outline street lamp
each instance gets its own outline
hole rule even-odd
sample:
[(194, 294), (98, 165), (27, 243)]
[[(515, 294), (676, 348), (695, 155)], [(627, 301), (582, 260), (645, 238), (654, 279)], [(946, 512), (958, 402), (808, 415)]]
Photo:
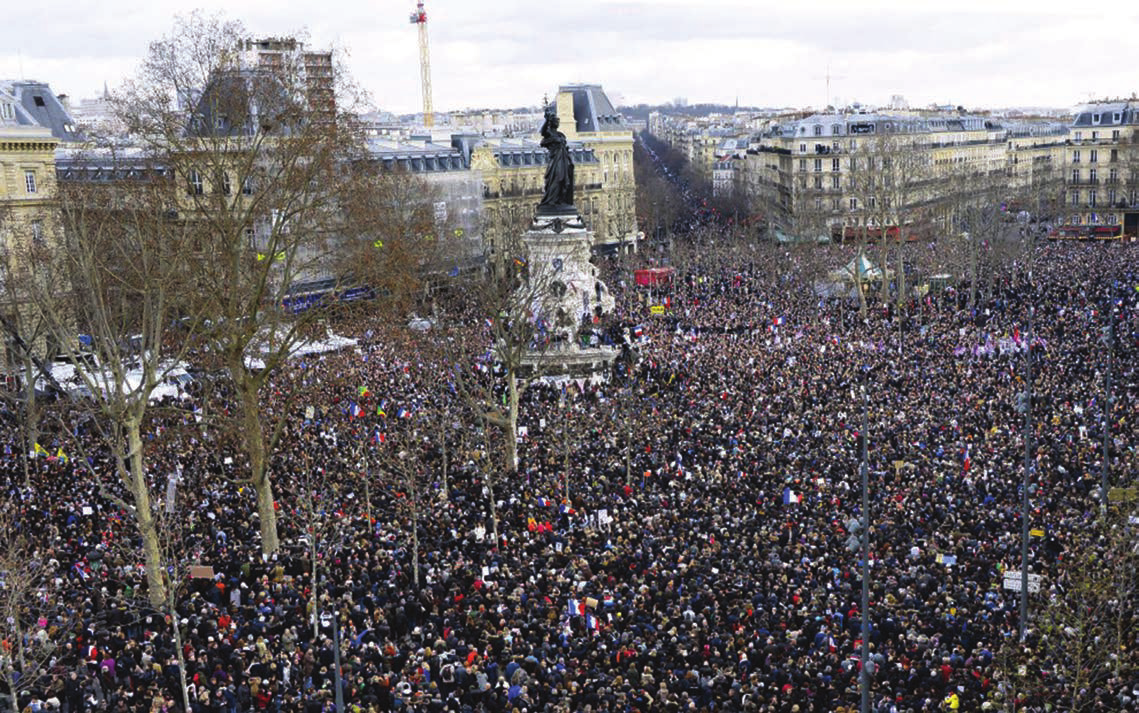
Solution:
[(321, 613), (320, 618), (322, 628), (327, 628), (331, 627), (334, 650), (334, 669), (335, 703), (337, 713), (344, 713), (343, 689), (341, 675), (340, 646), (340, 641), (338, 623), (338, 616), (330, 613), (326, 611)]

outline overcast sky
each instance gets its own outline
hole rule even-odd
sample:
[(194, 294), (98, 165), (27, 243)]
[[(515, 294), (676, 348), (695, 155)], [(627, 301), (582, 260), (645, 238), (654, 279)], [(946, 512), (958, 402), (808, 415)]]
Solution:
[[(1004, 0), (956, 0), (950, 3), (921, 0), (815, 0), (773, 3), (766, 0), (427, 0), (435, 110), (537, 105), (542, 96), (569, 82), (600, 83), (617, 103), (658, 103), (683, 97), (690, 103), (739, 101), (741, 105), (817, 107), (826, 104), (828, 66), (831, 100), (880, 104), (901, 93), (914, 107), (936, 102), (979, 107), (1028, 105), (1068, 107), (1092, 97), (1127, 96), (1139, 90), (1139, 9), (1127, 0), (1092, 3)], [(175, 13), (187, 13), (192, 6), (168, 0), (22, 0), (7, 3), (0, 26), (0, 78), (40, 79), (75, 99), (88, 98), (132, 73), (150, 41), (172, 31)], [(313, 46), (344, 51), (347, 66), (377, 108), (402, 113), (420, 109), (417, 33), (408, 20), (413, 0), (206, 0), (199, 7), (241, 21), (256, 36), (305, 32)]]

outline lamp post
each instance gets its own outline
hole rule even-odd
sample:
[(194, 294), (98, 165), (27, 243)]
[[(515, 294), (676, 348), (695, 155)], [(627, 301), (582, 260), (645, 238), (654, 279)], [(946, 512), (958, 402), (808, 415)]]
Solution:
[(1030, 305), (1028, 312), (1026, 335), (1025, 368), (1025, 390), (1022, 395), (1022, 407), (1025, 415), (1024, 438), (1024, 459), (1021, 508), (1022, 524), (1019, 629), (1019, 639), (1025, 641), (1028, 617), (1028, 557), (1030, 528), (1029, 523), (1030, 503), (1029, 499), (1030, 475), (1033, 430), (1032, 415), (1033, 384), (1032, 379), (1032, 309)]
[(862, 713), (870, 713), (870, 702), (869, 622), (869, 506), (868, 483), (868, 399), (867, 386), (868, 372), (864, 367), (862, 390), (862, 441), (860, 470), (862, 494), (862, 531), (861, 550), (862, 554), (861, 573), (861, 667), (860, 684)]
[(320, 615), (321, 622), (324, 627), (331, 627), (332, 631), (332, 638), (334, 649), (334, 669), (335, 703), (337, 713), (343, 713), (344, 709), (343, 690), (341, 675), (340, 646), (340, 642), (338, 622), (338, 613), (331, 613), (325, 612)]
[(1102, 340), (1106, 353), (1106, 362), (1102, 429), (1103, 433), (1101, 479), (1101, 501), (1103, 510), (1106, 514), (1108, 499), (1108, 489), (1110, 464), (1111, 408), (1111, 377), (1114, 339), (1113, 334), (1113, 318), (1110, 309), (1107, 314), (1109, 323), (1104, 327)]

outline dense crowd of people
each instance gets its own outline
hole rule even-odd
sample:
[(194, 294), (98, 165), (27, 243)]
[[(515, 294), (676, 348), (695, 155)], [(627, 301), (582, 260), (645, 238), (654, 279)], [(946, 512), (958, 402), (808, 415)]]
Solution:
[[(1134, 537), (1125, 507), (1100, 508), (1105, 441), (1111, 485), (1132, 485), (1137, 472), (1139, 253), (1128, 245), (1039, 246), (1030, 283), (1021, 264), (998, 271), (976, 305), (954, 288), (913, 298), (904, 310), (817, 297), (796, 252), (707, 250), (678, 268), (665, 315), (655, 317), (617, 264), (607, 266), (619, 300), (607, 334), (628, 334), (630, 343), (606, 379), (551, 379), (532, 383), (522, 397), (516, 474), (501, 462), (503, 431), (487, 426), (486, 407), (503, 394), (481, 317), (462, 305), (440, 305), (438, 325), (421, 333), (359, 317), (338, 327), (360, 339), (357, 349), (290, 361), (271, 380), (264, 407), (283, 421), (270, 466), (282, 549), (263, 556), (254, 491), (241, 478), (246, 461), (231, 441), (212, 431), (198, 399), (153, 408), (145, 446), (156, 510), (162, 511), (174, 596), (168, 609), (148, 605), (134, 526), (92, 417), (78, 404), (52, 404), (36, 454), (24, 453), (17, 420), (6, 425), (2, 505), (37, 566), (34, 606), (8, 624), (2, 657), (14, 669), (18, 710), (174, 711), (211, 711), (335, 711), (337, 687), (347, 709), (361, 711), (852, 711), (858, 709), (860, 672), (868, 669), (873, 711), (1044, 710), (1139, 710)], [(1018, 592), (1003, 587), (1004, 573), (1021, 569), (1023, 473), (1028, 467), (1030, 570), (1043, 578), (1021, 641)], [(861, 610), (861, 444), (869, 466), (870, 611)], [(1093, 568), (1117, 577), (1118, 588), (1092, 602), (1080, 584)], [(1023, 398), (1031, 354), (1032, 439), (1026, 456)], [(1107, 352), (1113, 353), (1111, 409), (1104, 411)], [(869, 621), (869, 661), (861, 660), (863, 619)]]

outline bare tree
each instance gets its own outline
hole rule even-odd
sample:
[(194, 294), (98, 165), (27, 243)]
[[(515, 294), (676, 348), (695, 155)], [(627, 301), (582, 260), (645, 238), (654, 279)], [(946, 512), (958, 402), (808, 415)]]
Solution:
[(283, 419), (261, 409), (261, 395), (272, 373), (311, 332), (324, 303), (305, 294), (303, 286), (324, 283), (326, 293), (335, 294), (339, 279), (329, 258), (347, 233), (345, 222), (354, 173), (346, 168), (363, 157), (361, 133), (351, 117), (359, 95), (332, 62), (315, 62), (294, 40), (252, 42), (240, 24), (196, 15), (178, 20), (171, 35), (152, 43), (138, 74), (115, 100), (116, 113), (179, 187), (176, 206), (179, 219), (194, 236), (193, 263), (187, 274), (197, 289), (196, 311), (209, 317), (201, 342), (231, 379), (235, 389), (233, 424), (248, 460), (247, 480), (256, 490), (263, 552), (273, 552), (279, 547), (269, 455), (281, 433)]
[[(186, 225), (169, 219), (171, 181), (156, 171), (147, 169), (134, 179), (105, 182), (68, 182), (59, 186), (60, 247), (24, 261), (29, 267), (19, 288), (31, 297), (55, 345), (73, 367), (73, 391), (84, 394), (102, 443), (111, 455), (112, 473), (99, 472), (89, 466), (106, 496), (131, 513), (139, 532), (146, 561), (149, 595), (156, 606), (165, 599), (165, 589), (152, 502), (149, 470), (143, 446), (143, 432), (152, 395), (184, 357), (188, 342), (173, 335), (174, 325), (193, 293), (186, 260), (193, 234)], [(90, 346), (81, 346), (77, 339), (77, 328), (90, 335)], [(116, 165), (117, 157), (113, 150), (102, 162)]]
[(0, 651), (0, 667), (11, 713), (19, 713), (18, 699), (21, 693), (40, 684), (53, 662), (68, 645), (72, 627), (76, 624), (75, 616), (54, 583), (55, 573), (51, 561), (43, 556), (26, 530), (28, 522), (8, 521), (0, 531), (0, 638), (6, 645)]

